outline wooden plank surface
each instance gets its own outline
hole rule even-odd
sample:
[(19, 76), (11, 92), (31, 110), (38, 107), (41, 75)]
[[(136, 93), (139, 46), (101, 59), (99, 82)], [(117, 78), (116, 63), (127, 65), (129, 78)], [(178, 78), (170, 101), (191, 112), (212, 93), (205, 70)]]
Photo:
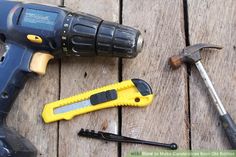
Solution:
[[(124, 24), (140, 29), (144, 37), (145, 43), (143, 52), (137, 58), (130, 60), (123, 59), (123, 80), (134, 78), (140, 78), (145, 80), (152, 86), (155, 97), (154, 102), (146, 108), (122, 108), (122, 135), (149, 140), (171, 143), (176, 142), (183, 149), (189, 147), (188, 120), (188, 96), (186, 68), (184, 66), (173, 72), (167, 64), (170, 56), (180, 53), (185, 46), (185, 41), (183, 11), (183, 5), (182, 0), (157, 1), (149, 0), (123, 0), (123, 8), (122, 19)], [(44, 104), (62, 98), (118, 81), (118, 59), (98, 57), (94, 58), (76, 58), (63, 58), (61, 68), (56, 60), (51, 62), (44, 77), (35, 77), (30, 79), (16, 101), (7, 119), (8, 125), (14, 127), (24, 136), (32, 141), (39, 151), (39, 156), (48, 157), (57, 157), (117, 156), (118, 152), (116, 143), (106, 143), (101, 141), (77, 137), (77, 132), (82, 128), (118, 133), (118, 112), (117, 108), (104, 110), (76, 117), (72, 120), (46, 125), (42, 122), (41, 113)], [(208, 51), (202, 55), (202, 61), (223, 103), (236, 121), (236, 107), (234, 103), (236, 99), (236, 61), (236, 32), (236, 2), (232, 0), (188, 0), (189, 28), (189, 37), (191, 45), (201, 42), (221, 45), (225, 48), (221, 51)], [(190, 80), (191, 142), (192, 149), (227, 149), (229, 145), (220, 124), (217, 113), (208, 95), (205, 87), (196, 69), (192, 68)], [(65, 1), (65, 5), (76, 11), (81, 11), (99, 16), (106, 20), (119, 22), (119, 0), (89, 0), (71, 0)], [(150, 147), (127, 144), (122, 144), (122, 157), (132, 150), (147, 149), (155, 149)], [(59, 5), (60, 0), (50, 0), (46, 2)], [(27, 2), (46, 3), (42, 0), (32, 0)]]
[[(172, 0), (168, 1), (156, 0), (157, 1), (149, 0), (123, 0), (123, 24), (135, 27), (141, 30), (144, 37), (145, 43), (143, 52), (135, 59), (131, 60), (124, 60), (123, 72), (123, 79), (141, 78), (149, 82), (153, 89), (155, 96), (155, 98), (152, 104), (146, 108), (123, 108), (122, 117), (122, 134), (129, 136), (148, 140), (164, 142), (170, 143), (175, 142), (183, 149), (188, 147), (188, 136), (186, 116), (185, 112), (188, 110), (187, 104), (186, 71), (184, 67), (183, 67), (177, 71), (172, 71), (168, 65), (168, 58), (174, 54), (178, 54), (185, 47), (183, 17), (183, 7), (182, 0)], [(124, 156), (130, 151), (136, 149), (154, 149), (154, 147), (148, 147), (137, 145), (124, 144), (122, 148), (123, 156)]]
[[(47, 125), (44, 124), (41, 117), (41, 114), (44, 104), (53, 101), (57, 100), (59, 92), (59, 65), (57, 61), (54, 61), (49, 64), (46, 75), (42, 77), (38, 77), (30, 78), (27, 83), (24, 89), (20, 94), (17, 99), (7, 119), (8, 125), (14, 127), (22, 135), (31, 141), (35, 145), (38, 150), (38, 156), (45, 157), (57, 157), (57, 124)], [(52, 4), (58, 5), (59, 4), (57, 0), (48, 0), (47, 3)], [(42, 0), (30, 0), (24, 2), (28, 2), (43, 3), (45, 2)]]
[[(201, 42), (216, 44), (223, 46), (225, 48), (220, 51), (209, 51), (202, 53), (202, 62), (209, 75), (213, 82), (218, 94), (226, 108), (231, 114), (232, 118), (236, 120), (236, 108), (235, 104), (236, 98), (236, 56), (236, 50), (235, 46), (236, 40), (236, 1), (234, 0), (192, 0), (188, 0), (189, 18), (190, 40), (191, 45)], [(229, 148), (229, 146), (218, 118), (218, 114), (214, 106), (198, 73), (195, 67), (191, 71), (190, 83), (191, 117), (192, 149), (224, 149)]]
[[(117, 156), (117, 145), (114, 143), (106, 143), (102, 141), (92, 139), (80, 138), (77, 136), (77, 132), (82, 128), (88, 129), (99, 130), (116, 133), (118, 132), (118, 112), (116, 108), (111, 109), (103, 110), (96, 112), (87, 114), (82, 116), (76, 117), (73, 120), (69, 121), (60, 122), (59, 131), (59, 157), (78, 157), (101, 156), (108, 157)], [(118, 80), (118, 60), (113, 58), (104, 58), (100, 57), (94, 58), (75, 58), (67, 58), (63, 59), (62, 63), (61, 74), (61, 98), (65, 97), (89, 90), (112, 83), (117, 82)], [(71, 8), (75, 11), (81, 11), (95, 15), (101, 17), (106, 20), (114, 21), (118, 22), (119, 16), (119, 0), (99, 0), (101, 1), (93, 0), (88, 1), (86, 0), (72, 0), (70, 1), (66, 1), (65, 5)]]

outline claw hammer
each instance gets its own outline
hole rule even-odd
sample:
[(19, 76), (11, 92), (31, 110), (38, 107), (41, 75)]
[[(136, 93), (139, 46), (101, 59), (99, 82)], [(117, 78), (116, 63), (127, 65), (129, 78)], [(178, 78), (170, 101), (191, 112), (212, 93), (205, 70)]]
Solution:
[(201, 44), (197, 44), (190, 46), (186, 47), (180, 55), (177, 55), (173, 56), (169, 59), (169, 63), (173, 69), (176, 69), (180, 67), (183, 63), (188, 64), (195, 64), (204, 82), (217, 109), (219, 113), (221, 122), (224, 129), (227, 137), (233, 149), (236, 149), (236, 126), (229, 113), (227, 112), (222, 103), (214, 88), (212, 83), (208, 75), (201, 62), (200, 63), (201, 58), (201, 54), (200, 53), (202, 49), (207, 48), (222, 49), (222, 47), (216, 45), (200, 43)]

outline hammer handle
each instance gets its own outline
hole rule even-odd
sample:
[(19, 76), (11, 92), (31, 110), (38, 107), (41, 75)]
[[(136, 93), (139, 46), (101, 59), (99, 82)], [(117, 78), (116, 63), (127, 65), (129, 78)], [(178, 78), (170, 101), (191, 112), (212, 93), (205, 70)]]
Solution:
[(229, 114), (227, 112), (227, 114), (220, 116), (220, 119), (222, 123), (224, 129), (227, 137), (229, 141), (232, 148), (235, 149), (236, 149), (236, 125), (235, 123)]

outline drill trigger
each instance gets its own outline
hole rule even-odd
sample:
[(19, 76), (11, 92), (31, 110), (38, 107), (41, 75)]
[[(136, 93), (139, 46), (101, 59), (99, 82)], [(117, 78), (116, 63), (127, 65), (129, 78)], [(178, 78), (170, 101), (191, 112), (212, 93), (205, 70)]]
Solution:
[(31, 71), (36, 73), (40, 75), (44, 75), (46, 72), (47, 65), (49, 61), (50, 60), (54, 58), (55, 57), (49, 54), (50, 53), (37, 52), (33, 55), (30, 65), (30, 69)]

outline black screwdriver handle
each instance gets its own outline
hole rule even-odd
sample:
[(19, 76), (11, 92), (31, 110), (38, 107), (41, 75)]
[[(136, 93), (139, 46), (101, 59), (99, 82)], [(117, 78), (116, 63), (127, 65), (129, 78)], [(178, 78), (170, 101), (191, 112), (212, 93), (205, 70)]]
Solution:
[[(130, 138), (129, 137), (121, 136), (117, 135), (113, 136), (115, 134), (110, 134), (104, 133), (103, 136), (104, 138), (103, 139), (108, 141), (119, 142), (127, 143), (140, 144), (155, 146), (157, 146), (170, 149), (173, 150), (174, 150), (178, 149), (178, 145), (175, 143), (168, 144), (164, 143), (149, 141), (142, 140)], [(104, 135), (108, 135), (109, 136), (104, 136)]]
[(164, 143), (155, 142), (149, 141), (139, 140), (141, 141), (131, 141), (127, 140), (123, 142), (128, 143), (142, 144), (154, 146), (157, 146), (170, 149), (173, 150), (174, 150), (178, 149), (178, 145), (175, 143), (168, 144)]
[(227, 112), (227, 114), (220, 116), (220, 119), (222, 123), (224, 129), (227, 137), (229, 141), (232, 148), (235, 149), (236, 149), (236, 125), (235, 123), (229, 114)]
[(143, 140), (137, 139), (132, 138), (118, 135), (110, 133), (102, 132), (98, 132), (101, 136), (103, 140), (111, 141), (116, 142), (130, 143), (139, 144), (143, 144), (147, 145), (163, 147), (164, 148), (168, 148), (174, 150), (176, 150), (178, 147), (176, 143), (167, 144), (165, 143), (156, 142)]

